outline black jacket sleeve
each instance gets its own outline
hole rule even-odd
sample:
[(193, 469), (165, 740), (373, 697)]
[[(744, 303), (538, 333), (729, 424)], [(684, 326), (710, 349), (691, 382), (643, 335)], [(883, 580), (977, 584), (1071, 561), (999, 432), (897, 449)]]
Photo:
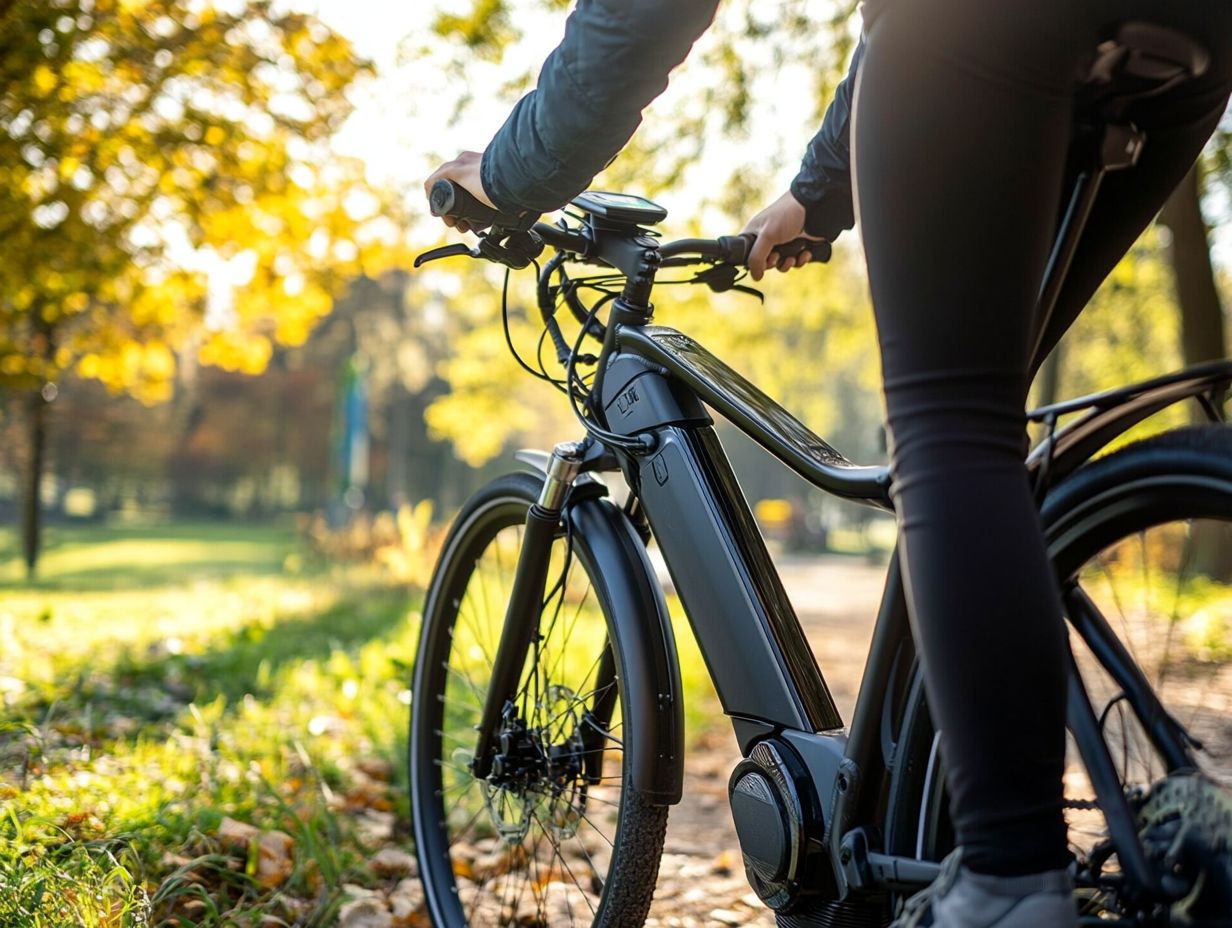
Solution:
[(536, 89), (521, 99), (482, 156), (481, 177), (485, 192), (501, 210), (515, 212), (526, 209), (544, 213), (558, 208), (587, 187), (595, 175), (621, 150), (640, 123), (642, 109), (665, 89), (669, 72), (685, 58), (695, 40), (711, 23), (718, 0), (579, 0), (576, 10), (568, 17), (564, 40), (543, 64)]
[(862, 37), (855, 52), (847, 75), (836, 89), (836, 96), (827, 110), (821, 127), (808, 146), (799, 172), (791, 185), (791, 193), (806, 209), (805, 232), (832, 241), (842, 231), (854, 226), (854, 213), (851, 177), (851, 151), (850, 128), (853, 92), (857, 73), (864, 54), (864, 42)]

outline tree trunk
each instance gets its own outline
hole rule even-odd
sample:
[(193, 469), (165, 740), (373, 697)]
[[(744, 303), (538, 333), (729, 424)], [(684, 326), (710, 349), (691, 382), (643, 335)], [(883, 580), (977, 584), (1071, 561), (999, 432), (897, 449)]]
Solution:
[(193, 335), (177, 354), (175, 387), (171, 400), (168, 427), (169, 433), (175, 436), (173, 448), (168, 459), (172, 512), (177, 518), (193, 512), (198, 489), (193, 478), (198, 476), (184, 466), (188, 456), (187, 449), (203, 419), (205, 411), (201, 401), (200, 377), (197, 356), (201, 339), (199, 335)]
[(41, 543), (41, 497), (42, 479), (45, 463), (46, 431), (49, 405), (40, 391), (34, 391), (29, 395), (27, 403), (28, 423), (28, 450), (26, 480), (23, 489), (23, 549), (28, 579), (35, 579)]
[(1039, 406), (1046, 406), (1054, 404), (1060, 399), (1060, 388), (1061, 372), (1065, 350), (1065, 343), (1063, 339), (1053, 349), (1042, 365), (1039, 376), (1039, 391), (1037, 402)]
[(1225, 322), (1211, 262), (1207, 229), (1200, 208), (1201, 184), (1197, 165), (1188, 173), (1166, 203), (1159, 220), (1172, 231), (1168, 254), (1173, 271), (1181, 318), (1181, 340), (1184, 361), (1187, 365), (1224, 358), (1227, 354)]
[[(1172, 194), (1160, 215), (1160, 221), (1172, 231), (1168, 254), (1174, 275), (1176, 293), (1180, 311), (1182, 349), (1184, 362), (1188, 365), (1224, 358), (1227, 354), (1225, 322), (1211, 262), (1207, 229), (1201, 211), (1201, 180), (1199, 166), (1195, 165)], [(1226, 582), (1232, 581), (1232, 547), (1228, 546), (1219, 525), (1199, 522), (1195, 524), (1193, 561), (1196, 571)], [(1198, 421), (1205, 421), (1205, 416), (1195, 409)], [(1225, 396), (1215, 396), (1216, 403), (1221, 405)]]

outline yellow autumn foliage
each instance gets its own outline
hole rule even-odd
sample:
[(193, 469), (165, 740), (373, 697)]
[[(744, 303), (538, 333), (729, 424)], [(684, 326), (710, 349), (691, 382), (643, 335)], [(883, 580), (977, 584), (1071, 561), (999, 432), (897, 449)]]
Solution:
[(264, 369), (276, 343), (301, 344), (353, 276), (390, 265), (398, 242), (370, 233), (343, 208), (348, 196), (368, 189), (361, 165), (330, 153), (327, 142), (351, 109), (345, 90), (371, 70), (346, 41), (313, 17), (259, 0), (216, 4), (210, 0), (59, 0), (9, 6), (0, 16), (0, 223), (5, 232), (0, 257), (0, 386), (31, 389), (73, 371), (151, 403), (170, 396), (178, 355), (200, 344), (198, 361), (252, 374)]

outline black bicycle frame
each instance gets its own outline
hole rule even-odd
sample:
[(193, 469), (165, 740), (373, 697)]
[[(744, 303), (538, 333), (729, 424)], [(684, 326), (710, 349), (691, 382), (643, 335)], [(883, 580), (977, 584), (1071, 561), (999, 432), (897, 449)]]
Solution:
[(626, 462), (626, 477), (631, 481), (672, 575), (727, 714), (745, 722), (745, 731), (794, 729), (812, 732), (838, 732), (843, 723), (715, 432), (699, 397), (804, 477), (835, 494), (889, 508), (887, 469), (855, 466), (758, 389), (687, 336), (663, 327), (624, 326), (615, 334), (616, 349), (604, 371), (602, 402), (609, 428), (622, 435), (653, 434), (655, 449), (640, 460)]
[[(876, 823), (882, 784), (892, 764), (897, 720), (916, 659), (897, 555), (891, 563), (850, 728), (845, 727), (715, 431), (708, 405), (807, 481), (836, 496), (891, 511), (889, 468), (856, 466), (742, 376), (690, 338), (670, 328), (628, 323), (612, 325), (599, 394), (606, 427), (619, 436), (641, 436), (648, 450), (638, 453), (592, 446), (589, 464), (578, 462), (579, 473), (620, 466), (659, 545), (721, 701), (745, 755), (760, 740), (773, 735), (792, 746), (807, 768), (826, 815), (826, 839), (838, 893), (921, 885), (936, 876), (937, 864), (877, 853), (859, 826)], [(1092, 411), (1069, 428), (1055, 431), (1030, 461), (1031, 469), (1067, 473), (1101, 445), (1157, 409), (1190, 396), (1199, 398), (1232, 379), (1232, 362), (1223, 362), (1068, 404), (1062, 412)], [(518, 618), (538, 611), (521, 608), (540, 595), (547, 545), (535, 553), (524, 548), (517, 575), (528, 574), (538, 589), (508, 614), (506, 632), (517, 644), (507, 650), (503, 638), (494, 680), (508, 679), (489, 691), (492, 729), (502, 703), (494, 698), (517, 678), (533, 627)], [(1082, 742), (1084, 756), (1098, 773), (1105, 750), (1088, 703), (1071, 699), (1071, 726)], [(1172, 765), (1184, 765), (1188, 748), (1154, 708), (1148, 686), (1133, 695), (1157, 722), (1151, 730)], [(1131, 813), (1123, 802), (1104, 809), (1114, 830), (1125, 843), (1134, 841)], [(1150, 887), (1153, 882), (1139, 848), (1123, 858), (1139, 885)], [(1099, 618), (1077, 608), (1072, 619), (1081, 627), (1096, 627)], [(666, 756), (657, 744), (647, 756)], [(662, 783), (674, 778), (662, 770)]]
[[(924, 884), (937, 875), (936, 864), (877, 853), (858, 826), (875, 822), (882, 781), (892, 762), (897, 720), (915, 658), (897, 555), (891, 564), (850, 730), (845, 728), (749, 508), (699, 398), (810, 483), (836, 496), (891, 510), (888, 468), (855, 466), (750, 382), (687, 336), (669, 328), (628, 325), (616, 330), (603, 381), (602, 405), (608, 427), (621, 435), (653, 435), (653, 450), (639, 457), (621, 455), (623, 468), (660, 547), (723, 706), (746, 756), (758, 740), (773, 735), (792, 745), (805, 764), (828, 815), (824, 826), (838, 893)], [(1141, 887), (1160, 891), (1137, 841), (1133, 814), (1109, 774), (1111, 762), (1090, 705), (1074, 677), (1068, 720), (1094, 778), (1127, 874)], [(1144, 409), (1203, 393), (1232, 377), (1232, 363), (1215, 370), (1206, 367), (1125, 390), (1111, 406), (1105, 398), (1092, 398), (1105, 440), (1142, 419)], [(1187, 746), (1143, 679), (1130, 693), (1167, 761), (1175, 770), (1193, 764)], [(1128, 658), (1098, 634), (1103, 618), (1070, 599), (1071, 620), (1119, 666)], [(1093, 449), (1080, 440), (1059, 469), (1071, 470), (1079, 447), (1089, 456)], [(1091, 416), (1073, 425), (1076, 436), (1090, 436)], [(1052, 437), (1061, 449), (1068, 448), (1065, 431)], [(1050, 458), (1038, 455), (1030, 466), (1038, 471)]]

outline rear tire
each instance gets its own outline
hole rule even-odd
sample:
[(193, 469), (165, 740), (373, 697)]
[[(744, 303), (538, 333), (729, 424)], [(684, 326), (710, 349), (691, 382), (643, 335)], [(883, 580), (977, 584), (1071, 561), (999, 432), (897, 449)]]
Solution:
[[(1198, 753), (1201, 770), (1215, 795), (1226, 796), (1232, 779), (1232, 576), (1222, 575), (1221, 558), (1232, 545), (1232, 427), (1209, 426), (1167, 432), (1125, 448), (1082, 467), (1050, 492), (1043, 508), (1045, 531), (1061, 585), (1074, 584), (1095, 600), (1153, 688), (1170, 715), (1206, 743), (1207, 751)], [(894, 854), (938, 861), (956, 845), (944, 777), (920, 672), (916, 667), (895, 748), (886, 819), (886, 850)], [(1117, 670), (1099, 662), (1078, 633), (1071, 628), (1071, 644), (1124, 788), (1148, 829), (1150, 810), (1142, 801), (1156, 784), (1187, 774), (1167, 763), (1147, 737), (1142, 723), (1118, 695), (1125, 685)], [(1085, 806), (1094, 798), (1071, 740), (1066, 776), (1067, 817), (1072, 848), (1081, 860), (1102, 842), (1103, 815)], [(1232, 886), (1232, 823), (1203, 826), (1210, 888)], [(1121, 900), (1090, 891), (1083, 894), (1084, 914), (1122, 914)], [(1199, 922), (1175, 905), (1172, 919), (1158, 924), (1232, 926), (1232, 916)]]
[(542, 487), (542, 478), (517, 473), (492, 482), (466, 503), (453, 525), (428, 592), (413, 683), (409, 759), (412, 815), (418, 861), (433, 924), (442, 928), (569, 925), (630, 928), (644, 922), (654, 892), (668, 810), (634, 788), (628, 774), (643, 741), (637, 734), (642, 720), (632, 717), (611, 652), (614, 612), (607, 585), (594, 582), (601, 572), (584, 537), (561, 528), (554, 545), (537, 646), (528, 657), (514, 722), (508, 730), (518, 762), (501, 778), (474, 779), (468, 767), (493, 656), (500, 634), (527, 512)]

